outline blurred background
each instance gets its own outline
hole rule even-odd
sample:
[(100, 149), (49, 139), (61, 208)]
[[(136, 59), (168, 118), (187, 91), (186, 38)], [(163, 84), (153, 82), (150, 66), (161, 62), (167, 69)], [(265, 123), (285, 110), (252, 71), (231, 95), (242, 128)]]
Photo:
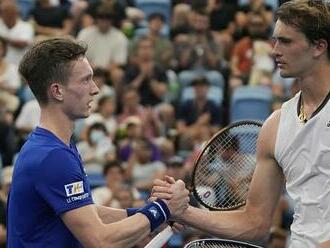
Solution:
[[(86, 119), (77, 121), (73, 137), (82, 156), (91, 185), (94, 203), (117, 208), (140, 207), (147, 201), (154, 178), (161, 178), (166, 174), (185, 181), (189, 186), (194, 160), (204, 142), (223, 127), (233, 122), (244, 119), (264, 120), (299, 90), (293, 78), (281, 78), (272, 57), (272, 32), (274, 24), (274, 14), (278, 6), (286, 1), (268, 0), (73, 0), (0, 0), (0, 157), (1, 179), (0, 202), (0, 247), (5, 247), (6, 237), (6, 203), (16, 156), (29, 133), (39, 124), (40, 109), (28, 86), (24, 84), (17, 72), (19, 61), (27, 49), (36, 42), (53, 37), (70, 37), (88, 44), (87, 56), (94, 70), (94, 79), (101, 91), (95, 100), (92, 114)], [(278, 206), (269, 238), (258, 243), (270, 248), (286, 247), (294, 206), (284, 190)], [(184, 232), (176, 235), (165, 245), (169, 248), (183, 247), (189, 241), (208, 236), (196, 230), (187, 227)], [(143, 247), (151, 237), (135, 247)], [(191, 204), (199, 207), (192, 197)]]

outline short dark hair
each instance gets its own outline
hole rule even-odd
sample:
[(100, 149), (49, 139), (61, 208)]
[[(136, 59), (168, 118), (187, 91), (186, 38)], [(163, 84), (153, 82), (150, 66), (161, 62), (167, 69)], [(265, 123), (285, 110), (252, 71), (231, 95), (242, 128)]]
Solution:
[(110, 20), (110, 21), (114, 19), (114, 15), (112, 6), (109, 5), (105, 3), (101, 4), (97, 7), (96, 12), (94, 18), (97, 19), (103, 19)]
[(277, 19), (286, 24), (292, 26), (296, 28), (305, 35), (308, 40), (312, 43), (316, 42), (318, 40), (323, 39), (327, 41), (328, 45), (328, 58), (330, 58), (330, 3), (325, 0), (296, 0), (294, 1), (290, 1), (282, 4), (276, 12), (276, 19)]
[(202, 85), (209, 86), (210, 84), (207, 78), (203, 76), (199, 76), (195, 78), (191, 81), (191, 86), (198, 86)]
[(94, 123), (90, 126), (89, 127), (87, 130), (86, 134), (87, 136), (87, 140), (90, 145), (92, 142), (90, 136), (93, 130), (102, 130), (107, 136), (108, 134), (108, 132), (105, 125), (103, 123), (99, 122), (96, 122)]
[(27, 82), (36, 98), (40, 104), (47, 104), (49, 99), (47, 93), (48, 88), (52, 82), (58, 82), (64, 84), (68, 81), (71, 68), (71, 62), (85, 56), (87, 50), (87, 46), (83, 44), (75, 42), (74, 40), (61, 38), (56, 38), (43, 41), (34, 45), (30, 50), (26, 52), (21, 61), (19, 67), (19, 71), (25, 81)]
[(115, 168), (119, 168), (122, 173), (124, 173), (124, 169), (123, 168), (118, 160), (112, 160), (114, 161), (110, 161), (105, 164), (103, 170), (103, 176), (105, 177), (110, 169)]
[(158, 19), (162, 21), (163, 22), (167, 21), (166, 20), (165, 16), (161, 13), (159, 12), (153, 12), (155, 13), (151, 13), (148, 17), (147, 19), (148, 21), (149, 22), (155, 19)]

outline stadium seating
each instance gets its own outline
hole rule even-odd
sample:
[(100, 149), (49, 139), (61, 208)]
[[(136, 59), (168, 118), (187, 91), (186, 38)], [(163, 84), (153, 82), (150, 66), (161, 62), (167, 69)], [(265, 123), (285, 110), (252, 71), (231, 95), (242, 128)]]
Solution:
[(230, 114), (230, 122), (233, 122), (245, 119), (256, 120), (264, 121), (271, 113), (272, 93), (271, 89), (267, 87), (261, 86), (241, 86), (234, 91), (232, 97), (231, 101)]

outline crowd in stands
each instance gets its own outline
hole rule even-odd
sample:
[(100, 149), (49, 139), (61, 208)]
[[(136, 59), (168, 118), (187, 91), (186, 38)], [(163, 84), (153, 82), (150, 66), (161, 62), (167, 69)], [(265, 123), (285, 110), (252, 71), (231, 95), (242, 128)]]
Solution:
[[(272, 35), (275, 8), (284, 1), (244, 0), (156, 0), (152, 2), (162, 6), (152, 12), (143, 10), (143, 0), (0, 0), (0, 150), (2, 173), (0, 200), (0, 244), (5, 244), (5, 206), (15, 158), (27, 136), (39, 123), (40, 109), (29, 88), (17, 73), (20, 58), (33, 43), (49, 38), (64, 37), (80, 40), (88, 45), (87, 57), (94, 70), (94, 79), (101, 91), (96, 97), (91, 115), (87, 119), (76, 121), (74, 137), (91, 181), (95, 203), (107, 206), (124, 208), (142, 206), (149, 196), (153, 180), (166, 174), (185, 181), (189, 185), (194, 159), (204, 142), (220, 129), (235, 120), (233, 110), (235, 95), (240, 89), (250, 88), (254, 89), (261, 88), (270, 92), (270, 98), (266, 99), (267, 109), (261, 121), (299, 90), (295, 80), (281, 78), (272, 57)], [(292, 215), (292, 205), (287, 195), (283, 192), (269, 240), (262, 243), (266, 247), (284, 247), (288, 236)], [(175, 236), (165, 247), (181, 247), (189, 241), (207, 236), (188, 227), (183, 233)], [(245, 118), (249, 118), (249, 113), (259, 110), (244, 110)], [(138, 247), (143, 247), (151, 237), (147, 238)]]

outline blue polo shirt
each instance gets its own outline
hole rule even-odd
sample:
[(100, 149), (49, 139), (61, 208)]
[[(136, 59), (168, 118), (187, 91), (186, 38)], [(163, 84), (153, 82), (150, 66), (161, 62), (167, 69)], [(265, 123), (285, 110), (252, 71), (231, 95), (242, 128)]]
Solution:
[(27, 248), (31, 247), (36, 248), (73, 248), (82, 247), (78, 241), (72, 234), (61, 220), (60, 215), (67, 211), (81, 207), (89, 204), (93, 204), (89, 184), (78, 152), (74, 144), (66, 145), (62, 141), (49, 131), (38, 126), (31, 134), (21, 150), (14, 168), (13, 180), (10, 191), (8, 205), (7, 248)]

